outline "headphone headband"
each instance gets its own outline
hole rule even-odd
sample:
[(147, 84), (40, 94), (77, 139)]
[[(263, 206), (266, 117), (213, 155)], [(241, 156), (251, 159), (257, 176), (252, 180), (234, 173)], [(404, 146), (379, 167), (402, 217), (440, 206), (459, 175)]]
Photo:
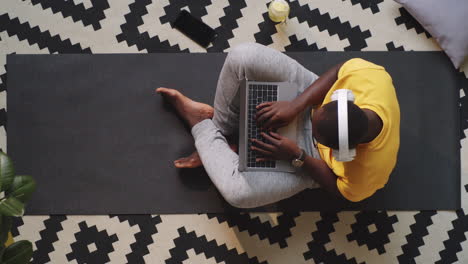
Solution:
[(341, 161), (345, 162), (353, 160), (356, 152), (355, 149), (349, 149), (349, 142), (348, 119), (348, 101), (354, 102), (354, 96), (351, 90), (345, 89), (337, 89), (332, 95), (332, 101), (338, 101), (338, 128), (339, 146), (339, 150), (333, 150), (333, 155), (337, 161)]
[(338, 158), (341, 160), (349, 156), (349, 146), (348, 123), (348, 107), (347, 93), (342, 92), (338, 94), (338, 125), (339, 145), (339, 149)]

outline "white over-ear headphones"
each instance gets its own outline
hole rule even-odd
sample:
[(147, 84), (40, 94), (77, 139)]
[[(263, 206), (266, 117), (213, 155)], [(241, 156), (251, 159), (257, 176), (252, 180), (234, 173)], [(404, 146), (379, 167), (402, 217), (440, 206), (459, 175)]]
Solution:
[(339, 150), (333, 149), (332, 154), (336, 161), (348, 162), (353, 160), (356, 154), (356, 149), (349, 149), (348, 119), (348, 107), (347, 101), (354, 102), (354, 96), (351, 90), (347, 89), (339, 89), (334, 91), (331, 97), (331, 101), (338, 101), (338, 126), (339, 146)]

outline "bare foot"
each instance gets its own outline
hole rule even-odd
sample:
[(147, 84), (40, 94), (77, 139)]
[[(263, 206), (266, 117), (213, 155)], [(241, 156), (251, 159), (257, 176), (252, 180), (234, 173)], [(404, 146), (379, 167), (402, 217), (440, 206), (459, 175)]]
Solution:
[(177, 90), (166, 88), (161, 87), (156, 89), (156, 92), (162, 95), (166, 99), (174, 106), (178, 113), (188, 124), (190, 128), (199, 122), (213, 117), (214, 111), (213, 107), (202, 103), (196, 102), (185, 96)]
[[(199, 167), (203, 165), (201, 160), (197, 151), (194, 151), (192, 154), (186, 157), (180, 158), (174, 161), (174, 166), (177, 168), (195, 168)], [(235, 152), (237, 152), (237, 145), (233, 144), (230, 144), (230, 148)]]
[(202, 166), (202, 163), (197, 151), (195, 151), (190, 155), (186, 157), (181, 158), (174, 161), (174, 166), (177, 168), (196, 168)]

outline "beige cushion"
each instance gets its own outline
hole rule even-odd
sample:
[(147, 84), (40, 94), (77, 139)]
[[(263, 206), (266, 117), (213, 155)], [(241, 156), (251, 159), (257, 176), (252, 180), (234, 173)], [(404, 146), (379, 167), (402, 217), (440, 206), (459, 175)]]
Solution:
[(468, 0), (394, 0), (403, 5), (406, 10), (415, 17), (415, 18), (436, 40), (452, 61), (457, 69), (468, 59)]

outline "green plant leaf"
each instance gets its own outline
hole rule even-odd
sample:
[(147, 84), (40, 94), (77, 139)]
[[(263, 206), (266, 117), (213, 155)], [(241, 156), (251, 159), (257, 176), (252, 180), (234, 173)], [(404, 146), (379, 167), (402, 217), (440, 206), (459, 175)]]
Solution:
[(0, 263), (3, 263), (2, 258), (3, 260), (3, 256), (5, 249), (4, 244), (1, 244), (0, 247)]
[(1, 201), (0, 202), (0, 214), (3, 214), (7, 216), (22, 216), (24, 213), (24, 204), (20, 201), (14, 197), (7, 197), (7, 198)]
[(31, 176), (27, 175), (18, 175), (14, 177), (12, 184), (10, 188), (10, 191), (6, 192), (6, 196), (14, 197), (23, 203), (26, 203), (30, 198), (36, 187), (36, 185), (35, 181)]
[(4, 215), (0, 215), (0, 245), (4, 245), (8, 238), (8, 234), (11, 228), (12, 222), (12, 218), (8, 216)]
[(24, 264), (29, 263), (32, 257), (33, 252), (32, 247), (32, 243), (28, 241), (25, 240), (21, 240), (14, 243), (5, 249), (3, 256), (3, 264)]
[(14, 169), (13, 164), (8, 156), (4, 153), (0, 151), (0, 191), (5, 191), (9, 190), (10, 187), (13, 181), (13, 180), (15, 173)]

